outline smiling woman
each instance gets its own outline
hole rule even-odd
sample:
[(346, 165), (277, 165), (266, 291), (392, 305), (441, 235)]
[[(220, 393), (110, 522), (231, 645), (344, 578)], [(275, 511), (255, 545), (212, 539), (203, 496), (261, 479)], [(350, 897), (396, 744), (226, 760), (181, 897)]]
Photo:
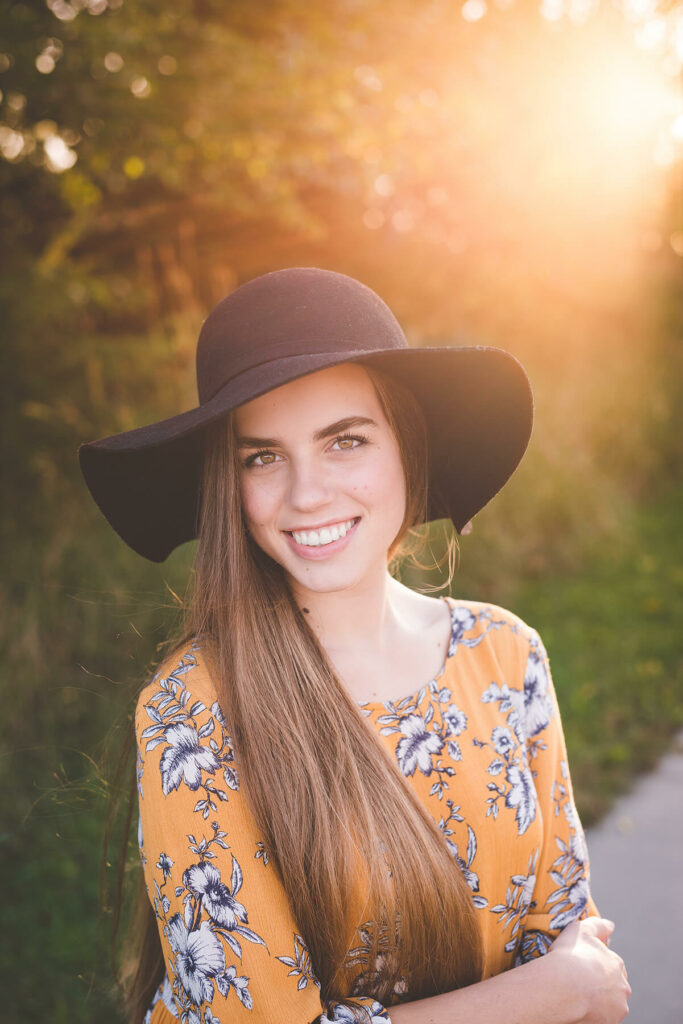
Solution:
[(197, 345), (199, 407), (168, 420), (80, 447), (81, 467), (97, 503), (122, 538), (145, 557), (160, 561), (183, 540), (198, 538), (186, 631), (138, 697), (135, 717), (140, 850), (144, 877), (139, 919), (126, 946), (130, 1024), (236, 1021), (327, 1024), (331, 1021), (456, 1022), (619, 1022), (630, 992), (623, 963), (606, 945), (612, 926), (598, 917), (589, 892), (587, 853), (573, 798), (557, 704), (543, 645), (535, 631), (506, 609), (462, 599), (439, 600), (406, 588), (388, 573), (389, 561), (411, 529), (431, 517), (448, 515), (460, 531), (506, 481), (523, 455), (531, 428), (531, 398), (525, 372), (509, 354), (486, 348), (410, 350), (395, 317), (373, 292), (342, 274), (297, 268), (266, 275), (238, 288), (208, 315)]

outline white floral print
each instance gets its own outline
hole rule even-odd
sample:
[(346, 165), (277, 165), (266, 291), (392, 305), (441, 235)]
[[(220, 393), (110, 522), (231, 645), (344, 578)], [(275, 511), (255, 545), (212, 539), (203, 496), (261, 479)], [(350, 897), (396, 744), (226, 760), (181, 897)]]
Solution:
[(397, 745), (396, 756), (404, 775), (412, 775), (417, 767), (423, 774), (428, 775), (432, 770), (432, 754), (441, 752), (444, 744), (442, 739), (437, 733), (428, 731), (426, 722), (421, 716), (413, 714), (403, 717), (400, 721), (403, 737)]
[(212, 751), (201, 746), (197, 730), (187, 725), (172, 725), (165, 730), (165, 739), (168, 745), (163, 753), (160, 766), (164, 794), (178, 788), (182, 780), (191, 790), (197, 790), (201, 782), (203, 771), (214, 772), (220, 767), (218, 760)]
[(168, 933), (169, 943), (175, 955), (175, 970), (186, 994), (195, 1005), (212, 1001), (214, 993), (213, 981), (226, 970), (224, 949), (219, 940), (212, 931), (209, 923), (205, 921), (193, 930), (188, 929), (180, 914), (174, 914), (168, 922)]

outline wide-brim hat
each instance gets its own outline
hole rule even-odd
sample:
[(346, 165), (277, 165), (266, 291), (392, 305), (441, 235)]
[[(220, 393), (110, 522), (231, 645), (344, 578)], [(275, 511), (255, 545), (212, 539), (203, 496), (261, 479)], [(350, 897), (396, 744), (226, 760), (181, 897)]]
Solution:
[(199, 406), (158, 422), (79, 446), (79, 463), (92, 496), (109, 523), (129, 546), (151, 561), (162, 562), (178, 545), (197, 537), (205, 428), (242, 404), (301, 376), (346, 362), (369, 363), (401, 381), (412, 391), (425, 414), (429, 438), (429, 519), (450, 517), (458, 531), (498, 492), (516, 468), (529, 442), (534, 406), (528, 379), (522, 365), (506, 351), (482, 346), (411, 348), (392, 311), (372, 290), (346, 275), (314, 268), (291, 268), (265, 274), (237, 288), (211, 311), (200, 330), (196, 358)]

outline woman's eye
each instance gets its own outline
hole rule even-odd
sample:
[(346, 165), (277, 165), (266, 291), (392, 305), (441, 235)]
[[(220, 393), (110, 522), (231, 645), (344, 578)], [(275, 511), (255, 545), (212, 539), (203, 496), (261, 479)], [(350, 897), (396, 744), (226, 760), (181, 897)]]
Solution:
[(335, 439), (332, 447), (335, 447), (339, 450), (351, 450), (356, 448), (365, 443), (365, 438), (358, 436), (343, 436)]
[(269, 451), (260, 451), (250, 456), (246, 459), (244, 464), (248, 467), (253, 466), (266, 466), (271, 465), (277, 461), (278, 457), (276, 453)]

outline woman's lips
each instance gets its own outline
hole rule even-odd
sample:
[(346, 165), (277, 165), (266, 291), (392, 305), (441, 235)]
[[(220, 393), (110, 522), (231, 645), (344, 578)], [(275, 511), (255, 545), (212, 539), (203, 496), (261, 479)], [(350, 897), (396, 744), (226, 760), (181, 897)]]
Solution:
[(296, 531), (297, 534), (304, 535), (311, 532), (319, 534), (324, 530), (330, 530), (332, 525), (342, 525), (351, 521), (353, 525), (348, 529), (344, 536), (326, 543), (320, 543), (316, 545), (303, 544), (298, 542), (293, 535), (293, 532), (285, 531), (286, 536), (291, 547), (299, 557), (311, 560), (321, 560), (339, 552), (349, 543), (350, 539), (355, 533), (361, 518), (354, 516), (353, 520), (341, 520), (334, 524), (314, 531)]

